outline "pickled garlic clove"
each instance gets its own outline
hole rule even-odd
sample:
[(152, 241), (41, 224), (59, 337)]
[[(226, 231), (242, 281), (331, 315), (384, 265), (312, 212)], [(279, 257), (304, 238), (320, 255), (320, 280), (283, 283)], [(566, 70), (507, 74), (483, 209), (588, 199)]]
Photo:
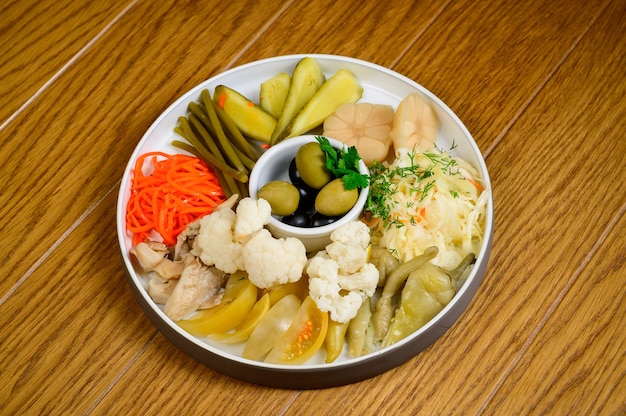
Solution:
[(440, 123), (436, 113), (428, 99), (419, 93), (412, 93), (403, 99), (396, 110), (390, 135), (395, 149), (406, 148), (412, 151), (425, 151), (431, 149), (435, 144), (437, 139)]
[(331, 137), (344, 143), (348, 146), (355, 146), (364, 162), (369, 166), (374, 160), (381, 162), (386, 159), (391, 143), (390, 135), (394, 114), (391, 106), (361, 102), (363, 103), (349, 103), (339, 106), (335, 112), (324, 121), (324, 136)]

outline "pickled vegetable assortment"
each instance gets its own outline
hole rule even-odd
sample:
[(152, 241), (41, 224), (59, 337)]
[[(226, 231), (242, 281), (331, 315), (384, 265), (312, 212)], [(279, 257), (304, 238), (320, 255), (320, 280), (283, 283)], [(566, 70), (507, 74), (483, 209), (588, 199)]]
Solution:
[[(198, 101), (189, 102), (187, 115), (179, 118), (175, 131), (182, 138), (171, 143), (209, 165), (220, 188), (220, 204), (164, 241), (151, 241), (137, 231), (131, 252), (149, 278), (148, 293), (181, 328), (194, 336), (229, 345), (240, 345), (242, 358), (279, 365), (333, 362), (340, 359), (363, 356), (395, 344), (426, 325), (451, 301), (469, 274), (483, 240), (489, 190), (473, 165), (436, 146), (440, 122), (430, 100), (420, 93), (407, 94), (396, 109), (386, 105), (361, 101), (364, 91), (355, 74), (345, 69), (326, 75), (314, 59), (304, 57), (290, 73), (282, 72), (260, 82), (258, 104), (226, 84), (202, 92)], [(247, 181), (262, 149), (304, 133), (315, 134), (317, 140), (300, 147), (289, 164), (288, 180), (273, 180), (258, 189), (258, 200), (248, 197)], [(295, 238), (275, 238), (265, 227), (271, 215), (297, 227), (317, 227), (333, 223), (351, 209), (366, 188), (368, 200), (360, 219), (342, 225), (333, 231), (326, 249), (307, 254), (301, 241)], [(344, 142), (344, 148), (334, 148), (328, 138)], [(364, 161), (370, 172), (364, 175), (358, 167)], [(129, 203), (129, 215), (135, 213)]]

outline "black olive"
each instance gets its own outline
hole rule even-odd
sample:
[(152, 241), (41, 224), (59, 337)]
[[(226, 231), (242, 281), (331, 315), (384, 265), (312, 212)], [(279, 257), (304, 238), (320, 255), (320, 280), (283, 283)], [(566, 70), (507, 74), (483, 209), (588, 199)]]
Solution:
[(291, 161), (288, 169), (289, 177), (291, 181), (295, 186), (299, 186), (301, 184), (306, 185), (301, 178), (297, 169), (295, 161), (295, 156)]
[(297, 159), (293, 158), (290, 163), (288, 171), (290, 180), (296, 187), (300, 187), (309, 191), (314, 192), (319, 191), (315, 189), (306, 184), (302, 178), (296, 166), (296, 160)]
[(301, 211), (297, 211), (290, 215), (283, 217), (281, 221), (286, 224), (289, 225), (303, 228), (307, 228), (311, 227), (311, 221), (309, 215), (305, 212)]
[(291, 162), (289, 166), (289, 177), (291, 182), (298, 190), (300, 194), (300, 203), (298, 207), (298, 211), (311, 209), (314, 207), (315, 199), (319, 191), (308, 186), (300, 177), (295, 164), (295, 157)]
[(326, 216), (316, 212), (311, 218), (311, 226), (314, 227), (319, 227), (331, 224), (341, 218), (343, 216)]
[(297, 209), (303, 211), (310, 210), (314, 208), (315, 202), (318, 192), (315, 190), (306, 186), (302, 187), (295, 184), (297, 190), (299, 191), (300, 197), (299, 204)]

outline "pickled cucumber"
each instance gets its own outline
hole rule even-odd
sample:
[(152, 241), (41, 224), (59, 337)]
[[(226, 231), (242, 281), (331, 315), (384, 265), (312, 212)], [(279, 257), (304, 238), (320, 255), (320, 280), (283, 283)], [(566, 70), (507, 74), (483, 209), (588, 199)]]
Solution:
[(285, 129), (325, 81), (325, 76), (321, 70), (316, 60), (310, 57), (305, 57), (298, 62), (292, 74), (290, 87), (286, 98), (284, 104), (282, 112), (272, 133), (270, 142), (272, 145), (277, 143), (285, 137), (281, 135)]
[(233, 89), (224, 85), (220, 85), (215, 88), (213, 98), (214, 102), (228, 114), (239, 129), (245, 136), (267, 143), (269, 143), (277, 122), (275, 118), (249, 99)]
[(260, 84), (260, 107), (277, 119), (279, 118), (282, 112), (285, 100), (291, 83), (291, 79), (290, 75), (284, 72), (280, 72)]
[(305, 105), (302, 109), (283, 131), (279, 136), (279, 140), (300, 135), (309, 131), (323, 123), (326, 118), (333, 114), (340, 105), (357, 102), (361, 97), (364, 90), (352, 72), (346, 69), (340, 69), (324, 83)]

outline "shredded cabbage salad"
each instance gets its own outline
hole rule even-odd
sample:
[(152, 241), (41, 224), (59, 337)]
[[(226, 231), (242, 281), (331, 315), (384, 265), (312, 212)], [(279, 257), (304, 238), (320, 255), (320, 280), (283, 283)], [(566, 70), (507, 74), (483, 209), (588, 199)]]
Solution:
[(466, 161), (435, 147), (429, 151), (419, 152), (400, 149), (396, 152), (396, 159), (391, 165), (375, 164), (371, 167), (371, 184), (368, 208), (373, 219), (379, 219), (372, 222), (372, 240), (380, 246), (388, 249), (404, 262), (422, 254), (428, 246), (438, 246), (439, 252), (431, 263), (451, 270), (469, 253), (478, 254), (484, 235), (487, 203), (490, 191), (476, 169)]

